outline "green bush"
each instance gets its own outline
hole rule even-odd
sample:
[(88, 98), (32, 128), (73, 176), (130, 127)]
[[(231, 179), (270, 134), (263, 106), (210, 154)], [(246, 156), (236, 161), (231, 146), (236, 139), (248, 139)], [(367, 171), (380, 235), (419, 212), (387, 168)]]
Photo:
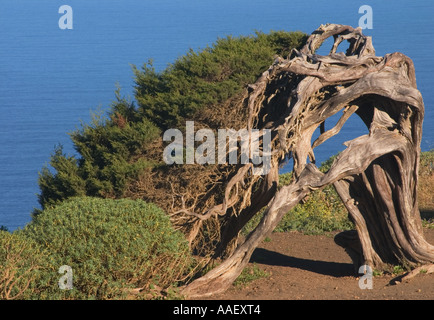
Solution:
[[(39, 202), (43, 209), (59, 203), (67, 198), (81, 196), (105, 197), (110, 198), (123, 196), (128, 182), (137, 178), (145, 170), (153, 166), (153, 162), (149, 160), (141, 153), (144, 146), (159, 137), (160, 132), (151, 122), (144, 118), (136, 122), (129, 121), (116, 111), (110, 119), (105, 119), (100, 115), (94, 114), (91, 124), (84, 124), (82, 129), (71, 133), (75, 148), (82, 156), (80, 159), (64, 154), (61, 145), (56, 148), (50, 160), (50, 166), (56, 171), (55, 175), (47, 166), (40, 172), (38, 181), (41, 192), (39, 196)], [(118, 100), (114, 109), (125, 110), (126, 101), (117, 96)]]
[[(310, 234), (320, 234), (326, 232), (341, 230), (349, 230), (354, 228), (353, 223), (348, 218), (348, 212), (340, 199), (333, 186), (328, 186), (323, 189), (311, 192), (305, 199), (297, 205), (284, 216), (274, 231), (276, 232), (299, 231)], [(247, 224), (243, 231), (243, 235), (249, 233), (259, 222), (265, 208), (264, 208)], [(292, 180), (292, 173), (284, 173), (279, 176), (279, 187), (290, 184)], [(321, 164), (320, 171), (325, 172), (329, 169), (333, 161), (337, 155), (330, 158)]]
[[(333, 186), (328, 186), (321, 190), (317, 190), (309, 194), (305, 199), (286, 214), (275, 230), (281, 232), (295, 230), (307, 233), (314, 234), (339, 230), (347, 230), (355, 228), (348, 218), (348, 212), (340, 199)], [(330, 169), (332, 163), (338, 155), (334, 155), (322, 163), (319, 169), (322, 173)], [(279, 184), (284, 185), (289, 184), (291, 180), (291, 173), (281, 175), (282, 179), (279, 179)]]
[[(82, 197), (68, 200), (57, 206), (47, 209), (36, 217), (22, 232), (26, 236), (48, 250), (50, 254), (48, 260), (50, 268), (45, 277), (40, 283), (40, 287), (44, 289), (38, 298), (47, 299), (118, 299), (127, 297), (129, 288), (143, 288), (143, 294), (150, 291), (151, 286), (167, 287), (176, 283), (191, 264), (188, 245), (182, 234), (174, 231), (167, 215), (155, 205), (146, 203), (140, 200), (117, 200)], [(71, 266), (73, 273), (73, 290), (60, 290), (57, 282), (61, 276), (58, 272), (61, 265)]]
[(275, 231), (282, 232), (295, 230), (310, 234), (320, 234), (326, 232), (341, 230), (348, 230), (353, 228), (353, 225), (348, 218), (348, 213), (336, 192), (332, 186), (328, 186), (322, 190), (318, 190), (311, 193), (308, 197), (304, 199), (303, 203), (300, 203), (287, 213), (276, 228)]
[(46, 267), (46, 263), (47, 253), (34, 241), (26, 238), (22, 235), (18, 233), (10, 233), (6, 231), (0, 231), (0, 300), (25, 299), (31, 298), (37, 291), (36, 284), (39, 282)]
[(168, 128), (179, 128), (187, 118), (193, 117), (198, 110), (213, 105), (217, 106), (241, 91), (247, 84), (255, 82), (258, 76), (272, 64), (274, 55), (287, 56), (292, 48), (300, 48), (306, 39), (305, 33), (280, 31), (267, 34), (258, 32), (253, 36), (230, 37), (221, 38), (212, 46), (198, 52), (192, 50), (177, 60), (161, 73), (157, 73), (150, 62), (144, 65), (141, 71), (136, 68), (134, 70), (136, 77), (136, 97), (139, 107), (139, 112), (151, 120), (160, 128), (164, 130)]

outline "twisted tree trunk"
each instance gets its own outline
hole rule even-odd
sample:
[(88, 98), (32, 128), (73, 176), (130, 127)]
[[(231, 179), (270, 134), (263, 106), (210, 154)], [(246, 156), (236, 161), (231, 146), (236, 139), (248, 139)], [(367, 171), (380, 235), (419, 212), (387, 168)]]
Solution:
[[(345, 232), (336, 236), (336, 242), (345, 248), (352, 258), (356, 267), (367, 264), (376, 269), (385, 269), (389, 265), (399, 263), (410, 268), (423, 264), (434, 262), (434, 246), (426, 242), (423, 235), (417, 200), (417, 182), (424, 107), (422, 97), (416, 86), (415, 72), (412, 61), (401, 53), (388, 54), (383, 57), (376, 57), (370, 37), (364, 36), (360, 30), (348, 26), (330, 24), (322, 26), (312, 33), (304, 47), (299, 51), (294, 50), (288, 60), (279, 59), (248, 89), (247, 104), (249, 111), (248, 128), (271, 129), (273, 133), (272, 170), (264, 179), (264, 184), (254, 195), (254, 201), (237, 216), (232, 217), (234, 228), (226, 236), (226, 243), (236, 238), (241, 227), (265, 204), (269, 203), (260, 223), (241, 245), (220, 265), (185, 287), (182, 292), (189, 297), (206, 296), (226, 290), (242, 271), (256, 247), (277, 225), (285, 214), (312, 191), (333, 184), (346, 207), (356, 227), (355, 232)], [(315, 165), (314, 148), (338, 133), (348, 118), (354, 114), (358, 115), (369, 129), (369, 133), (346, 143), (347, 148), (337, 157), (328, 172), (322, 174)], [(277, 170), (279, 163), (285, 156), (292, 156), (294, 163), (294, 181), (289, 185), (277, 190)], [(326, 57), (314, 53), (328, 37), (334, 37), (333, 47)], [(325, 120), (341, 111), (342, 117), (332, 129), (325, 131)], [(344, 39), (350, 44), (346, 54), (336, 52), (339, 45)], [(246, 177), (243, 172), (231, 181), (232, 186)], [(322, 134), (312, 143), (312, 135), (319, 126)]]

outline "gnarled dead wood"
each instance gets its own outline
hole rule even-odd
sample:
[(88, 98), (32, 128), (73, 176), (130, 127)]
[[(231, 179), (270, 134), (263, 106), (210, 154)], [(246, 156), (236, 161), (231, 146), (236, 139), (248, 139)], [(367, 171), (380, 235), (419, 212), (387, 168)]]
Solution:
[[(359, 28), (355, 29), (349, 26), (326, 24), (314, 31), (300, 51), (294, 50), (287, 59), (279, 59), (262, 74), (255, 83), (248, 87), (245, 102), (248, 109), (247, 129), (271, 129), (273, 134), (272, 145), (272, 169), (268, 175), (263, 177), (261, 186), (254, 192), (249, 193), (253, 200), (246, 202), (232, 219), (233, 228), (226, 229), (224, 245), (235, 239), (243, 226), (264, 204), (268, 205), (260, 223), (242, 244), (238, 246), (225, 261), (202, 277), (195, 280), (183, 288), (183, 294), (193, 297), (205, 296), (226, 290), (241, 272), (256, 247), (274, 229), (285, 214), (312, 191), (333, 184), (356, 226), (356, 231), (337, 236), (336, 242), (348, 250), (357, 268), (364, 263), (376, 269), (382, 269), (391, 264), (399, 263), (411, 268), (434, 262), (434, 246), (424, 240), (417, 202), (417, 182), (424, 107), (422, 97), (416, 86), (415, 71), (411, 59), (400, 53), (387, 54), (383, 57), (377, 57), (370, 37), (364, 36)], [(367, 126), (369, 133), (346, 143), (347, 148), (337, 157), (328, 172), (322, 174), (315, 165), (314, 148), (337, 133), (352, 114), (358, 115)], [(290, 185), (277, 189), (277, 169), (280, 161), (291, 155), (294, 162), (294, 179)], [(228, 185), (231, 189), (251, 178), (246, 167), (241, 167), (237, 174), (233, 174)], [(323, 56), (314, 53), (329, 36), (335, 39), (329, 55)], [(323, 130), (325, 121), (339, 112), (344, 112), (335, 127), (328, 131)], [(243, 199), (229, 190), (225, 194), (223, 205), (224, 211), (234, 204), (236, 199)], [(341, 41), (348, 41), (350, 45), (346, 53), (336, 53)], [(312, 135), (321, 125), (321, 136), (312, 144)]]

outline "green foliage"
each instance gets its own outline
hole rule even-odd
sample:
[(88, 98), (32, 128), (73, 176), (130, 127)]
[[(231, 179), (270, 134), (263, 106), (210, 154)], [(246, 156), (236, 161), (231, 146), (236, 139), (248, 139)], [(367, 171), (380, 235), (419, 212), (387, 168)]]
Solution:
[[(191, 261), (188, 245), (182, 234), (174, 231), (167, 215), (155, 205), (146, 203), (140, 200), (116, 200), (84, 197), (80, 198), (72, 198), (55, 207), (47, 209), (39, 215), (21, 233), (50, 252), (48, 259), (49, 269), (39, 284), (40, 293), (37, 298), (46, 299), (118, 299), (127, 297), (128, 289), (143, 288), (143, 294), (149, 292), (152, 285), (164, 287), (174, 284), (190, 266)], [(73, 290), (59, 290), (58, 281), (61, 276), (57, 272), (61, 265), (69, 265), (73, 271)]]
[(84, 125), (82, 130), (77, 131), (71, 134), (72, 139), (77, 151), (83, 156), (79, 163), (81, 176), (86, 179), (86, 183), (87, 195), (94, 196), (101, 196), (110, 195), (120, 197), (122, 196), (128, 179), (134, 179), (145, 169), (153, 166), (152, 162), (143, 157), (140, 157), (142, 149), (146, 143), (150, 143), (159, 136), (159, 131), (150, 121), (145, 118), (138, 122), (129, 122), (119, 114), (106, 121), (96, 117), (91, 125)]
[[(418, 204), (421, 211), (421, 217), (429, 221), (431, 220), (431, 226), (434, 219), (434, 199), (433, 195), (434, 181), (434, 149), (429, 151), (423, 152), (421, 153), (419, 170), (418, 193)], [(429, 227), (430, 223), (426, 222), (425, 224)]]
[[(348, 212), (340, 199), (333, 186), (328, 186), (321, 190), (317, 190), (309, 194), (302, 202), (297, 205), (284, 216), (274, 231), (276, 232), (299, 231), (309, 234), (319, 234), (332, 231), (353, 229), (354, 225), (348, 218)], [(246, 224), (242, 234), (248, 234), (259, 222), (265, 208)], [(286, 173), (279, 176), (279, 187), (290, 184), (292, 180), (292, 173)], [(337, 156), (336, 154), (321, 164), (320, 171), (325, 172), (330, 169), (331, 164)]]
[(321, 172), (326, 173), (331, 167), (336, 158), (339, 156), (339, 152), (338, 154), (332, 156), (328, 159), (321, 163), (321, 165), (319, 169)]
[(160, 131), (148, 120), (144, 118), (136, 122), (129, 122), (127, 117), (122, 116), (119, 112), (129, 115), (133, 117), (130, 104), (123, 99), (118, 98), (118, 102), (113, 105), (114, 114), (108, 119), (104, 119), (101, 115), (95, 114), (90, 125), (83, 124), (82, 129), (72, 133), (71, 137), (77, 151), (82, 157), (78, 159), (64, 154), (61, 146), (57, 147), (51, 158), (50, 166), (55, 170), (55, 174), (45, 166), (40, 173), (38, 182), (41, 192), (39, 196), (39, 203), (44, 208), (60, 203), (64, 199), (76, 196), (123, 197), (128, 182), (137, 178), (143, 171), (154, 166), (153, 161), (147, 159), (142, 153), (143, 147), (159, 137)]
[(161, 157), (152, 156), (152, 148), (158, 147), (161, 130), (174, 127), (181, 128), (187, 118), (194, 118), (197, 111), (212, 106), (218, 107), (221, 103), (241, 92), (246, 84), (254, 82), (257, 78), (273, 61), (273, 55), (278, 54), (284, 56), (288, 55), (291, 49), (301, 47), (307, 36), (300, 32), (286, 32), (281, 31), (268, 34), (258, 32), (253, 36), (219, 38), (213, 46), (197, 52), (192, 50), (178, 59), (164, 71), (156, 72), (150, 61), (140, 70), (133, 66), (135, 77), (135, 99), (138, 105), (128, 99), (121, 97), (119, 87), (115, 92), (116, 97), (106, 118), (98, 113), (89, 125), (83, 124), (81, 129), (72, 133), (71, 137), (79, 157), (64, 155), (61, 147), (56, 148), (49, 165), (55, 170), (43, 168), (39, 177), (40, 194), (39, 201), (43, 209), (59, 203), (65, 199), (76, 196), (92, 196), (108, 198), (125, 198), (129, 183), (133, 183), (140, 176), (162, 163)]
[[(315, 234), (339, 230), (348, 230), (354, 227), (348, 218), (348, 212), (340, 199), (333, 186), (328, 186), (323, 189), (315, 191), (308, 195), (305, 199), (286, 214), (275, 230), (279, 232), (289, 231), (293, 230), (302, 231), (306, 233)], [(319, 171), (324, 172), (329, 170), (333, 162), (338, 155), (334, 155), (321, 164)], [(291, 173), (288, 174), (278, 181), (280, 185), (285, 185), (290, 183)]]
[(419, 174), (423, 176), (429, 176), (434, 174), (434, 149), (425, 152), (421, 152), (420, 163), (420, 170)]
[(323, 189), (311, 193), (308, 197), (304, 199), (304, 203), (300, 203), (286, 214), (274, 231), (281, 232), (295, 230), (310, 234), (319, 234), (332, 231), (353, 229), (352, 223), (348, 219), (348, 213), (332, 186), (330, 186)]
[(289, 173), (280, 174), (279, 177), (279, 187), (283, 186), (288, 185), (291, 183), (292, 179), (292, 172), (287, 172)]
[(393, 265), (392, 273), (396, 275), (402, 274), (402, 273), (406, 272), (406, 270), (403, 266), (399, 265), (395, 265), (394, 267)]
[(237, 287), (242, 287), (247, 285), (251, 282), (258, 279), (263, 278), (267, 278), (271, 275), (269, 273), (259, 268), (255, 262), (252, 266), (247, 266), (249, 267), (244, 268), (242, 272), (234, 282), (233, 285)]
[(151, 61), (144, 65), (141, 71), (134, 67), (134, 71), (136, 78), (136, 98), (138, 102), (140, 112), (164, 130), (168, 128), (179, 128), (187, 118), (193, 117), (198, 110), (207, 107), (220, 104), (241, 91), (247, 84), (253, 83), (262, 72), (272, 64), (274, 54), (287, 56), (292, 48), (300, 48), (307, 36), (299, 31), (290, 33), (281, 31), (268, 34), (257, 32), (255, 36), (228, 37), (219, 39), (213, 46), (198, 52), (192, 50), (177, 60), (161, 73), (156, 72)]
[(0, 300), (25, 299), (31, 298), (32, 294), (38, 290), (34, 286), (39, 282), (46, 267), (46, 262), (47, 254), (36, 241), (30, 240), (17, 233), (10, 233), (6, 231), (0, 231)]
[(51, 158), (50, 164), (53, 169), (57, 171), (57, 174), (53, 174), (48, 167), (44, 167), (40, 173), (38, 181), (41, 192), (38, 196), (38, 199), (43, 208), (48, 205), (53, 205), (64, 199), (74, 196), (81, 196), (86, 194), (86, 183), (79, 173), (80, 169), (77, 165), (77, 160), (73, 157), (69, 157), (63, 154), (62, 147), (58, 146)]

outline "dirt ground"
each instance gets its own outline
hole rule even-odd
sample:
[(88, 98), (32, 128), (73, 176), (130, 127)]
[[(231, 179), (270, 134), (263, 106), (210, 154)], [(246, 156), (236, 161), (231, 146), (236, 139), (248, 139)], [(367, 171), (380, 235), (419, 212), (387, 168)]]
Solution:
[[(233, 287), (223, 294), (215, 295), (208, 299), (215, 300), (325, 300), (329, 299), (350, 300), (434, 300), (434, 273), (428, 274), (420, 274), (408, 281), (395, 284), (396, 280), (403, 276), (386, 274), (373, 277), (373, 289), (359, 289), (359, 277), (349, 257), (343, 249), (334, 243), (333, 237), (335, 233), (324, 235), (306, 235), (296, 232), (288, 233), (274, 233), (270, 237), (271, 241), (264, 242), (255, 251), (251, 259), (250, 266), (254, 264), (271, 275), (266, 278), (261, 278), (239, 287)], [(426, 238), (429, 242), (434, 244), (434, 229), (424, 229)]]

